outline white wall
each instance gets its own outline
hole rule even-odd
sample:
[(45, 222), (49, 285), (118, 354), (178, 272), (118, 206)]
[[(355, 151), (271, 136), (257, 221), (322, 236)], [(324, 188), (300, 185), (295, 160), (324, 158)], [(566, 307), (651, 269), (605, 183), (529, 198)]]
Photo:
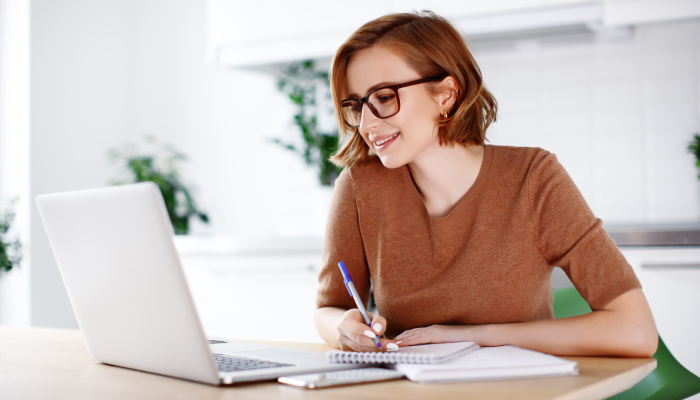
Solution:
[(318, 187), (314, 171), (303, 164), (301, 158), (268, 142), (270, 138), (296, 133), (291, 125), (293, 110), (288, 101), (279, 94), (272, 75), (240, 70), (221, 70), (207, 65), (206, 10), (202, 1), (155, 1), (141, 2), (135, 18), (134, 33), (141, 39), (134, 46), (140, 65), (134, 71), (133, 90), (139, 94), (134, 97), (134, 131), (167, 134), (178, 147), (192, 158), (184, 167), (184, 176), (197, 187), (202, 206), (210, 215), (212, 222), (210, 226), (195, 225), (195, 232), (262, 237), (285, 235), (318, 236), (323, 232), (325, 212), (316, 212), (326, 201), (326, 191)]
[[(194, 225), (194, 232), (264, 237), (275, 236), (319, 236), (323, 230), (329, 191), (318, 187), (314, 171), (303, 164), (300, 158), (270, 143), (266, 139), (293, 132), (289, 102), (277, 93), (274, 80), (268, 75), (247, 71), (223, 71), (206, 66), (206, 2), (191, 0), (99, 0), (34, 0), (32, 4), (31, 47), (31, 195), (103, 186), (118, 173), (107, 161), (106, 152), (126, 141), (135, 142), (145, 133), (157, 135), (192, 157), (182, 170), (186, 180), (194, 184), (202, 208), (210, 214), (211, 226)], [(32, 324), (38, 326), (72, 327), (76, 324), (36, 208), (32, 203)]]
[[(109, 169), (105, 161), (106, 149), (122, 138), (133, 136), (129, 115), (129, 103), (131, 92), (130, 61), (131, 43), (130, 17), (133, 11), (130, 2), (69, 0), (65, 1), (34, 0), (31, 9), (31, 199), (41, 194), (103, 186), (109, 176)], [(77, 327), (37, 210), (32, 201), (32, 276), (31, 280), (32, 310), (32, 324), (36, 326)]]
[(584, 37), (544, 41), (524, 41), (504, 46), (475, 44), (476, 56), (484, 75), (485, 83), (499, 101), (501, 118), (488, 133), (492, 143), (525, 146), (539, 146), (556, 153), (596, 214), (608, 224), (672, 223), (697, 222), (700, 218), (700, 185), (694, 157), (686, 152), (686, 148), (694, 133), (700, 131), (700, 19), (691, 19), (664, 23), (637, 26), (632, 35), (626, 38)]
[(0, 324), (5, 325), (28, 326), (30, 319), (29, 284), (29, 217), (30, 207), (29, 184), (29, 65), (30, 59), (29, 50), (30, 0), (0, 0), (0, 212), (4, 212), (8, 200), (17, 199), (15, 206), (16, 215), (11, 236), (19, 235), (23, 246), (23, 259), (19, 267), (6, 274), (0, 274)]

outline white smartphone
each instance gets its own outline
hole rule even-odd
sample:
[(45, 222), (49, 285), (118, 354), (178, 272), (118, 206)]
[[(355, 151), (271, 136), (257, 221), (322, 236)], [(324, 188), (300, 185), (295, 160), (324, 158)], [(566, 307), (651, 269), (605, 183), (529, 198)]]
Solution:
[(278, 378), (278, 382), (308, 389), (313, 389), (348, 385), (386, 381), (404, 378), (404, 374), (394, 370), (373, 367), (371, 368), (364, 368), (329, 372), (299, 375), (282, 377)]

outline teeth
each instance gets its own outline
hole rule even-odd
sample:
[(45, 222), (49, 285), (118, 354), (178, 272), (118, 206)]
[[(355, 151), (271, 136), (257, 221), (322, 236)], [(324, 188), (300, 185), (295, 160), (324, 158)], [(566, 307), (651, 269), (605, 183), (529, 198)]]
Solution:
[(379, 146), (394, 138), (399, 134), (397, 133), (392, 136), (387, 138), (380, 141), (375, 142), (375, 145)]

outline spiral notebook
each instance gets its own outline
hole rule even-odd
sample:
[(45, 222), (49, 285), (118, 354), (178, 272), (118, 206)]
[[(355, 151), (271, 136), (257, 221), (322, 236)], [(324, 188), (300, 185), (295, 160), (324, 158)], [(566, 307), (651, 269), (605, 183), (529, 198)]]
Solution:
[(479, 347), (475, 342), (457, 342), (453, 343), (431, 344), (401, 347), (398, 352), (362, 352), (340, 351), (330, 351), (326, 353), (327, 361), (331, 363), (386, 363), (393, 364), (397, 363), (406, 364), (437, 364), (471, 352)]
[(445, 363), (433, 365), (419, 365), (395, 364), (390, 367), (405, 374), (408, 379), (418, 382), (443, 382), (458, 381), (525, 378), (566, 375), (574, 375), (578, 373), (578, 364), (572, 361), (534, 351), (512, 346), (502, 346), (498, 347), (484, 347), (472, 352), (465, 356), (452, 359)]

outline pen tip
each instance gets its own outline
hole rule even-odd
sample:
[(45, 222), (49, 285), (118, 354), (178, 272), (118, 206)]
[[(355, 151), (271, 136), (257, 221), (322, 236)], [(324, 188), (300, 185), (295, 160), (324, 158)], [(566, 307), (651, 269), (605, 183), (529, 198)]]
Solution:
[(382, 349), (381, 343), (377, 343), (378, 348), (381, 349)]

